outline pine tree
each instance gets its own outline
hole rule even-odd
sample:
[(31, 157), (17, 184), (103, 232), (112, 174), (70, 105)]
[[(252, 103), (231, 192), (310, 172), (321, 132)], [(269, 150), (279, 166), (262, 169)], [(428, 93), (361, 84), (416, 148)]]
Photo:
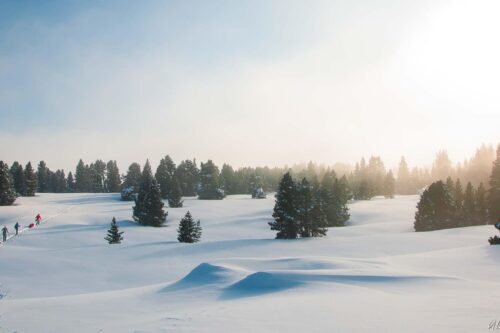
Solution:
[(225, 195), (221, 185), (220, 176), (219, 170), (212, 161), (213, 160), (209, 160), (205, 163), (201, 163), (200, 176), (200, 185), (198, 193), (198, 198), (204, 200), (212, 200), (223, 199)]
[(231, 166), (227, 164), (223, 164), (221, 171), (221, 181), (223, 185), (224, 190), (227, 195), (237, 194), (237, 178), (236, 174), (234, 170)]
[(123, 232), (119, 232), (119, 230), (115, 217), (113, 217), (110, 228), (107, 233), (107, 237), (105, 237), (105, 240), (107, 240), (109, 244), (120, 244), (123, 239), (123, 235), (122, 237)]
[(50, 177), (52, 185), (51, 184), (52, 190), (53, 192), (58, 193), (63, 193), (67, 191), (67, 183), (65, 175), (64, 170), (58, 170), (54, 173), (51, 173), (51, 177)]
[(296, 217), (299, 229), (299, 233), (301, 237), (311, 237), (311, 222), (314, 198), (313, 195), (313, 190), (306, 178), (303, 178), (301, 182), (297, 184), (297, 193), (295, 209), (296, 209), (295, 215)]
[(105, 178), (106, 164), (101, 160), (97, 160), (89, 166), (90, 192), (97, 193), (104, 193)]
[(173, 186), (174, 176), (176, 169), (175, 165), (172, 159), (168, 155), (161, 160), (156, 170), (155, 177), (160, 187), (161, 193), (163, 199), (168, 199)]
[(489, 220), (491, 224), (497, 223), (500, 219), (500, 143), (497, 148), (497, 153), (496, 160), (494, 161), (489, 182), (490, 188), (488, 198), (488, 206)]
[(278, 239), (294, 239), (298, 237), (299, 229), (296, 214), (297, 191), (297, 187), (288, 171), (282, 178), (279, 184), (278, 193), (277, 191), (273, 215), (274, 221), (269, 223), (271, 230), (278, 231), (276, 237)]
[(406, 161), (404, 155), (401, 159), (398, 170), (397, 180), (396, 183), (397, 193), (402, 195), (406, 195), (413, 194), (415, 189), (413, 189), (410, 181), (410, 173), (407, 162)]
[(140, 224), (155, 227), (160, 227), (164, 225), (168, 214), (163, 209), (164, 205), (161, 198), (161, 192), (158, 184), (153, 177), (149, 161), (147, 161), (142, 172), (141, 181), (137, 198), (135, 201), (135, 205), (133, 208), (133, 219)]
[(182, 195), (180, 186), (176, 178), (172, 179), (172, 184), (169, 193), (168, 201), (169, 207), (174, 208), (179, 208), (183, 206)]
[(185, 217), (181, 219), (178, 229), (178, 238), (177, 238), (179, 242), (190, 243), (194, 243), (199, 241), (201, 237), (202, 231), (200, 224), (200, 219), (195, 223), (189, 211), (185, 215)]
[(129, 166), (128, 171), (124, 179), (123, 185), (123, 189), (133, 188), (132, 192), (136, 194), (139, 190), (141, 179), (141, 168), (139, 164), (134, 162)]
[(479, 225), (483, 225), (488, 223), (488, 214), (486, 198), (486, 191), (483, 183), (481, 182), (478, 187), (476, 194), (476, 200), (475, 204), (476, 210), (476, 224)]
[(19, 194), (19, 195), (24, 196), (26, 195), (26, 185), (24, 175), (24, 171), (22, 165), (20, 164), (17, 161), (12, 164), (10, 170), (14, 183), (15, 192)]
[(466, 188), (464, 195), (463, 205), (462, 209), (463, 215), (463, 225), (466, 226), (477, 225), (478, 223), (476, 213), (476, 208), (475, 204), (476, 204), (475, 192), (471, 182), (468, 182)]
[(45, 161), (40, 161), (38, 167), (37, 173), (38, 183), (38, 191), (42, 193), (50, 192), (51, 191), (49, 178), (49, 170), (46, 165)]
[(429, 186), (423, 193), (417, 206), (417, 211), (415, 215), (415, 221), (414, 225), (415, 231), (427, 231), (450, 228), (456, 226), (455, 221), (454, 223), (455, 212), (452, 198), (447, 186), (441, 181), (437, 181)]
[(67, 192), (72, 193), (76, 191), (76, 186), (74, 178), (72, 172), (69, 172), (67, 179)]
[(179, 182), (183, 196), (196, 196), (198, 188), (199, 180), (199, 170), (196, 165), (196, 161), (185, 160), (180, 163), (176, 171), (176, 176)]
[(85, 165), (82, 159), (80, 159), (77, 165), (75, 175), (75, 187), (77, 192), (90, 192), (91, 190), (91, 181), (89, 173), (89, 169), (87, 165)]
[(117, 164), (117, 162), (115, 161), (110, 160), (106, 165), (106, 188), (107, 192), (112, 193), (116, 193), (120, 192), (121, 186), (121, 182), (119, 170)]
[(24, 174), (24, 178), (26, 187), (26, 196), (30, 197), (35, 196), (36, 190), (38, 186), (37, 185), (37, 178), (35, 174), (34, 170), (30, 162), (28, 162), (25, 168)]
[(5, 206), (12, 205), (15, 201), (17, 197), (14, 187), (13, 182), (8, 165), (2, 161), (0, 161), (0, 206)]
[(348, 195), (345, 193), (347, 190), (347, 185), (341, 178), (340, 182), (336, 177), (335, 172), (329, 170), (323, 177), (320, 188), (317, 194), (320, 198), (322, 208), (324, 212), (328, 227), (344, 226), (349, 217), (348, 209), (346, 204)]
[(395, 180), (391, 169), (387, 174), (384, 181), (383, 190), (383, 194), (385, 197), (386, 198), (394, 198), (395, 186)]

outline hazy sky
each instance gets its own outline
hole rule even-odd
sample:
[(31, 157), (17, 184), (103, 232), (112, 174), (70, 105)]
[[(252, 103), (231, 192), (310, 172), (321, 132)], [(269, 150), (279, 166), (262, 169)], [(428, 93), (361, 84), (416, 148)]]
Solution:
[(430, 164), (437, 150), (446, 148), (454, 161), (470, 156), (481, 143), (497, 144), (500, 140), (500, 29), (500, 1), (417, 1), (411, 0), (315, 1), (16, 1), (0, 1), (0, 158), (10, 163), (45, 160), (51, 169), (73, 170), (78, 160), (117, 159), (122, 170), (132, 161), (142, 162), (148, 157), (155, 163), (167, 153), (177, 161), (187, 158), (212, 159), (217, 163), (228, 162), (233, 165), (281, 165), (310, 160), (322, 163), (353, 162), (363, 156), (380, 155), (389, 167), (395, 166), (403, 153), (411, 164)]

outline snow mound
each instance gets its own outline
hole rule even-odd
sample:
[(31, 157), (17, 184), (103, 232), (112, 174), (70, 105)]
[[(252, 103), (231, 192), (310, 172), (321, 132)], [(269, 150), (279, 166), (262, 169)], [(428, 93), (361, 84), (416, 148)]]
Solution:
[(222, 296), (224, 298), (231, 298), (245, 296), (254, 296), (268, 293), (281, 291), (299, 286), (303, 284), (303, 282), (293, 278), (293, 275), (268, 272), (256, 272), (233, 284), (225, 289)]
[(244, 274), (238, 267), (229, 267), (207, 263), (201, 263), (183, 278), (164, 289), (164, 291), (173, 291), (187, 288), (191, 288), (206, 285), (223, 284), (227, 284), (237, 280)]

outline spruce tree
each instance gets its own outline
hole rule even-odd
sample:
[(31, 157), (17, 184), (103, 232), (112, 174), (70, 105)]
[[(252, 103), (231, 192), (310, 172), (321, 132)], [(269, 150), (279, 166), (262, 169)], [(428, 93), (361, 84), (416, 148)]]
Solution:
[(297, 221), (299, 229), (299, 233), (301, 237), (311, 237), (311, 226), (312, 212), (314, 204), (314, 199), (312, 186), (309, 183), (306, 178), (303, 178), (301, 182), (297, 184), (297, 192), (295, 208), (296, 210), (295, 214)]
[(317, 194), (320, 198), (322, 208), (324, 212), (328, 227), (344, 226), (349, 217), (348, 209), (346, 204), (348, 199), (347, 189), (347, 185), (341, 178), (340, 182), (336, 177), (335, 172), (329, 170), (323, 177)]
[(113, 217), (110, 228), (107, 233), (107, 237), (105, 237), (105, 240), (107, 240), (109, 244), (120, 244), (123, 239), (123, 235), (122, 237), (123, 232), (120, 232), (117, 224), (116, 221), (115, 217)]
[(149, 161), (147, 161), (142, 172), (141, 181), (138, 194), (133, 209), (133, 219), (140, 224), (155, 227), (160, 227), (164, 225), (168, 214), (163, 209), (164, 205), (161, 198), (161, 192), (158, 184), (153, 177)]
[(129, 167), (123, 183), (123, 189), (133, 188), (132, 189), (132, 193), (137, 193), (139, 190), (141, 179), (141, 168), (139, 164), (134, 162)]
[(476, 204), (475, 192), (471, 182), (468, 182), (464, 193), (464, 197), (462, 210), (463, 214), (462, 220), (463, 222), (463, 226), (469, 226), (478, 224), (476, 212), (476, 208), (475, 204)]
[(17, 197), (14, 187), (13, 182), (8, 165), (2, 161), (0, 161), (0, 206), (5, 206), (12, 205), (15, 201)]
[(13, 179), (15, 191), (20, 195), (23, 196), (27, 195), (26, 194), (26, 186), (23, 167), (17, 161), (12, 164), (10, 171)]
[(72, 172), (69, 172), (67, 179), (67, 192), (71, 193), (75, 192), (76, 188), (76, 186), (74, 178)]
[(196, 161), (185, 160), (181, 162), (177, 168), (176, 172), (176, 176), (179, 182), (183, 196), (196, 196), (197, 194), (199, 182), (199, 170), (196, 165)]
[(384, 180), (383, 189), (383, 195), (387, 198), (394, 198), (395, 186), (395, 180), (391, 169), (386, 175)]
[(45, 161), (40, 161), (38, 167), (37, 173), (38, 185), (38, 191), (42, 193), (50, 192), (51, 191), (50, 186), (49, 177), (49, 170), (46, 165)]
[(30, 197), (35, 196), (36, 190), (38, 186), (37, 185), (37, 178), (35, 174), (34, 170), (30, 162), (28, 162), (25, 168), (24, 174), (24, 178), (26, 187), (25, 186), (26, 192), (26, 196)]
[(496, 159), (493, 163), (493, 165), (489, 181), (490, 187), (488, 198), (488, 208), (489, 220), (491, 224), (497, 223), (500, 219), (500, 143), (497, 148), (497, 154)]
[(175, 177), (172, 181), (171, 187), (169, 192), (168, 201), (169, 207), (174, 208), (179, 208), (183, 206), (182, 195), (180, 186), (176, 178)]
[(479, 225), (483, 225), (488, 223), (488, 214), (486, 196), (486, 191), (483, 183), (481, 182), (478, 187), (476, 194), (476, 200), (475, 204), (476, 210), (476, 224)]
[(109, 193), (116, 193), (120, 192), (121, 188), (121, 182), (119, 170), (116, 161), (110, 160), (106, 165), (106, 191)]
[(221, 185), (219, 169), (217, 167), (212, 161), (213, 160), (209, 160), (205, 163), (201, 163), (200, 176), (200, 185), (198, 193), (198, 198), (204, 200), (212, 200), (223, 199), (225, 195)]
[(279, 184), (279, 187), (277, 192), (273, 214), (274, 221), (267, 223), (270, 225), (271, 229), (277, 231), (276, 239), (293, 239), (297, 238), (299, 231), (298, 221), (296, 215), (297, 193), (297, 186), (293, 180), (289, 172), (287, 172), (282, 178)]
[(194, 243), (199, 241), (201, 237), (202, 231), (200, 224), (200, 219), (196, 223), (193, 219), (189, 211), (185, 215), (185, 217), (181, 219), (178, 229), (178, 238), (177, 238), (179, 242), (190, 243)]
[(168, 199), (173, 186), (176, 168), (174, 163), (172, 159), (168, 155), (161, 160), (156, 170), (155, 177), (160, 187), (161, 193), (163, 199)]
[(417, 211), (415, 215), (415, 220), (414, 225), (415, 231), (428, 231), (449, 228), (457, 226), (454, 219), (455, 217), (453, 200), (448, 188), (442, 181), (437, 181), (429, 186), (423, 193), (417, 206)]
[(82, 159), (80, 159), (77, 165), (75, 175), (75, 184), (76, 192), (90, 192), (91, 190), (91, 181), (89, 173), (89, 166), (85, 165)]

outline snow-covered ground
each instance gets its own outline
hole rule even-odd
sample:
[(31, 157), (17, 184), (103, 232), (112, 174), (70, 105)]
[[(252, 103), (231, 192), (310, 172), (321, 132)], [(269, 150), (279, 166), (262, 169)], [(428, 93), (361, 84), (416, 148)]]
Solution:
[[(268, 225), (275, 198), (253, 200), (248, 196), (231, 196), (222, 201), (201, 201), (186, 197), (184, 208), (168, 209), (168, 228), (140, 227), (131, 221), (132, 203), (120, 201), (116, 194), (41, 194), (34, 198), (20, 198), (14, 207), (0, 207), (0, 224), (7, 224), (11, 232), (15, 221), (27, 226), (39, 211), (44, 219), (42, 225), (9, 240), (0, 250), (0, 332), (339, 332), (488, 332), (490, 323), (500, 320), (500, 247), (489, 246), (486, 239), (496, 232), (490, 225), (415, 234), (412, 229), (417, 196), (398, 197), (392, 200), (378, 199), (350, 204), (352, 219), (347, 227), (330, 229), (327, 237), (314, 239), (276, 240)], [(175, 238), (178, 222), (188, 209), (204, 228), (202, 242), (195, 244), (179, 244)], [(119, 245), (108, 245), (103, 238), (114, 215), (126, 239)]]

